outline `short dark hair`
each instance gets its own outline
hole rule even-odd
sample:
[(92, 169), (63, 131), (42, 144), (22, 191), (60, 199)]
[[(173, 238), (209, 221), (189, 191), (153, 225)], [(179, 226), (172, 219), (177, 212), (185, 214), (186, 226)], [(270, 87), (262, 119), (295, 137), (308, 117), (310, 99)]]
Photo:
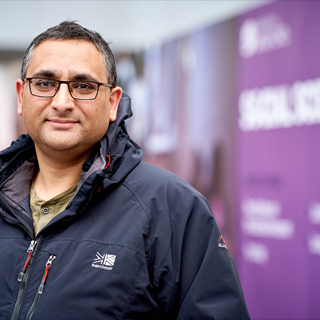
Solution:
[(109, 43), (104, 40), (99, 33), (87, 29), (83, 27), (77, 23), (73, 21), (64, 21), (58, 25), (50, 28), (45, 31), (37, 36), (30, 44), (25, 53), (23, 58), (21, 70), (21, 77), (23, 80), (26, 76), (26, 72), (32, 56), (34, 50), (38, 45), (47, 40), (61, 40), (65, 39), (78, 40), (83, 40), (91, 42), (103, 55), (105, 66), (107, 76), (109, 84), (115, 87), (117, 86), (117, 75), (115, 61), (113, 54), (109, 46)]

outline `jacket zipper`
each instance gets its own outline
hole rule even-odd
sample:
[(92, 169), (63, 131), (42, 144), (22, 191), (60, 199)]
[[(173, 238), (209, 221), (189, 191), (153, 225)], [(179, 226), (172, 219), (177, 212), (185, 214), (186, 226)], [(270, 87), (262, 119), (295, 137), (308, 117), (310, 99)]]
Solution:
[(23, 277), (26, 272), (27, 268), (29, 265), (31, 258), (32, 255), (34, 251), (35, 247), (38, 241), (32, 240), (27, 251), (28, 252), (28, 256), (25, 263), (23, 268), (18, 277), (18, 281), (21, 282), (22, 282)]
[(11, 318), (11, 320), (16, 320), (19, 312), (26, 283), (30, 267), (31, 262), (34, 255), (36, 246), (38, 242), (36, 240), (32, 240), (27, 251), (28, 255), (25, 262), (22, 270), (19, 274), (17, 279), (20, 283), (20, 284), (16, 301)]
[[(28, 256), (26, 260), (23, 268), (21, 272), (19, 273), (18, 280), (20, 283), (18, 294), (12, 315), (10, 320), (16, 320), (19, 312), (26, 283), (29, 271), (31, 261), (34, 255), (36, 246), (39, 241), (41, 237), (41, 235), (36, 242), (36, 240), (32, 240), (27, 251), (28, 252)], [(47, 275), (53, 261), (57, 257), (53, 256), (52, 261), (49, 262), (50, 258), (48, 259), (49, 264), (48, 271), (46, 272), (38, 290), (37, 294), (29, 311), (27, 316), (30, 318), (26, 318), (30, 320), (40, 295), (43, 293), (44, 286)], [(92, 197), (93, 192), (91, 192), (88, 197), (87, 201), (81, 209), (79, 213), (85, 210), (90, 201)], [(70, 217), (72, 218), (67, 218), (61, 221), (65, 222), (73, 219), (75, 217)], [(28, 232), (30, 236), (32, 235)]]
[(49, 271), (51, 268), (53, 262), (56, 258), (56, 256), (54, 255), (50, 255), (49, 259), (47, 261), (44, 274), (42, 278), (41, 282), (35, 297), (31, 306), (28, 312), (25, 320), (30, 320), (34, 312), (39, 299), (41, 294), (43, 294), (44, 288)]

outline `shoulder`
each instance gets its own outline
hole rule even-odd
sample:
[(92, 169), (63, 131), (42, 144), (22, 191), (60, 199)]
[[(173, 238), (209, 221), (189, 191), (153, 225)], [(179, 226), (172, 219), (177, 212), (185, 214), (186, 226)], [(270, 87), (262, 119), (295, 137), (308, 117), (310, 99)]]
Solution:
[(198, 191), (176, 174), (162, 168), (143, 162), (141, 162), (128, 176), (125, 181), (124, 184), (135, 192), (140, 193), (144, 193), (150, 195), (153, 193), (168, 193), (169, 195), (173, 192), (181, 192), (195, 195), (196, 196), (203, 197)]
[(124, 186), (129, 189), (144, 208), (148, 214), (166, 216), (170, 219), (174, 216), (180, 216), (181, 214), (186, 218), (190, 214), (200, 208), (202, 208), (200, 211), (206, 215), (212, 216), (211, 210), (205, 197), (189, 184), (177, 175), (169, 171), (144, 162), (141, 162), (127, 177), (123, 183)]

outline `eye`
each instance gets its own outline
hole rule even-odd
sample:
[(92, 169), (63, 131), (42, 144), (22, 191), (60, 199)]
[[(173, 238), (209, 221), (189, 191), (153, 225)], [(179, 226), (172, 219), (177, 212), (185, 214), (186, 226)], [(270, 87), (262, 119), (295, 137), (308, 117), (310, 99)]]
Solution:
[(97, 86), (96, 83), (92, 82), (72, 82), (71, 85), (72, 85), (72, 89), (75, 90), (80, 91), (84, 93), (87, 92), (95, 91)]
[(78, 86), (78, 88), (83, 89), (91, 89), (92, 87), (92, 85), (87, 83), (79, 83)]
[(47, 79), (34, 78), (32, 82), (33, 86), (37, 88), (37, 89), (46, 90), (50, 89), (58, 87), (57, 86), (57, 82), (53, 80)]

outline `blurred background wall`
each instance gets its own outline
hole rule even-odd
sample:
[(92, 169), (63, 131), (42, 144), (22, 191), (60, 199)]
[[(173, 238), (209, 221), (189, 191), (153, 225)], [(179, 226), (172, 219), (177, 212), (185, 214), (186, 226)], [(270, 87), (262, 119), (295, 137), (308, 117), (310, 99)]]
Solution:
[(145, 160), (170, 170), (181, 176), (206, 196), (237, 265), (248, 306), (252, 319), (320, 319), (320, 278), (318, 271), (320, 263), (320, 150), (317, 138), (320, 132), (320, 1), (63, 1), (0, 1), (0, 147), (4, 148), (25, 129), (16, 113), (15, 80), (19, 75), (22, 54), (31, 40), (45, 29), (67, 19), (76, 20), (87, 28), (97, 30), (108, 40), (112, 40), (111, 47), (115, 54), (121, 86), (131, 95), (134, 115), (127, 123), (130, 135), (143, 147)]

